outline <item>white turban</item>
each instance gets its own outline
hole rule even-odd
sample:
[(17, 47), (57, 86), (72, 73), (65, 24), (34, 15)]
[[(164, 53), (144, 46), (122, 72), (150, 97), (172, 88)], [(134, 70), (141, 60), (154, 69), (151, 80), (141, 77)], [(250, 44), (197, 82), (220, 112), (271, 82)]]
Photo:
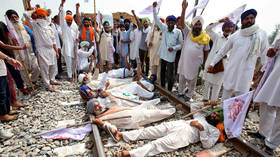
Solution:
[(84, 78), (86, 75), (84, 74), (79, 74), (78, 79), (79, 83), (82, 83)]
[(192, 20), (192, 24), (191, 22), (192, 26), (195, 25), (199, 20), (200, 22), (203, 27), (204, 23), (204, 20), (202, 16), (195, 16)]

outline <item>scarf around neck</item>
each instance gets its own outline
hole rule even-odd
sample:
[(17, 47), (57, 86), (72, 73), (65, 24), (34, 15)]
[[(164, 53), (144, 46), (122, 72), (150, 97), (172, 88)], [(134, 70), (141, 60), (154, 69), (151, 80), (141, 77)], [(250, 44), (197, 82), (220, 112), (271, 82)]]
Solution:
[(190, 36), (192, 41), (197, 43), (200, 44), (209, 44), (210, 40), (210, 36), (207, 34), (205, 30), (202, 30), (201, 34), (199, 36), (195, 37), (194, 36), (192, 32), (191, 32)]
[(253, 26), (243, 29), (240, 30), (240, 34), (245, 37), (250, 37), (251, 42), (247, 58), (245, 59), (248, 60), (251, 56), (255, 55), (259, 56), (260, 54), (261, 44), (261, 40), (259, 30), (259, 26), (257, 25), (253, 25)]
[(86, 30), (89, 30), (90, 32), (90, 38), (92, 42), (94, 38), (94, 34), (93, 27), (92, 26), (86, 27), (84, 26), (82, 31), (81, 36), (82, 41), (86, 41)]
[(150, 26), (149, 26), (146, 28), (145, 29), (143, 25), (143, 33), (148, 33), (150, 29)]

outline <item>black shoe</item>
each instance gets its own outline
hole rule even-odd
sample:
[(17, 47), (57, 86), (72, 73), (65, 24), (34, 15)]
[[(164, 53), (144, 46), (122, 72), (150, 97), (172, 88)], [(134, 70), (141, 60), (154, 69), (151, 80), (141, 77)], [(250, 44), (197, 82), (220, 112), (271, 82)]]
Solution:
[(185, 102), (189, 102), (191, 98), (187, 97), (188, 96), (184, 96), (184, 98)]
[(254, 138), (258, 138), (262, 140), (263, 140), (266, 138), (258, 132), (248, 132), (248, 135)]
[(168, 97), (164, 96), (161, 96), (160, 99), (161, 103), (162, 102), (168, 101)]
[(271, 156), (275, 155), (274, 154), (274, 150), (270, 148), (267, 146), (265, 146), (265, 152)]

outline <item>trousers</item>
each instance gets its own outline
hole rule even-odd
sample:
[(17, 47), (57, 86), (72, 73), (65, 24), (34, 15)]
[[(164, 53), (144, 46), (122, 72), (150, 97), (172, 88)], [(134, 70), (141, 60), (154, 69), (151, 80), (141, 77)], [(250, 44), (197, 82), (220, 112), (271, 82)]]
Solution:
[[(142, 73), (144, 73), (146, 75), (150, 74), (149, 73), (149, 62), (148, 51), (146, 51), (139, 49), (139, 57), (141, 62), (143, 66)], [(144, 68), (144, 62), (145, 64), (145, 71)]]
[[(204, 95), (203, 99), (206, 100), (217, 101), (218, 99), (219, 94), (221, 87), (221, 85), (219, 85), (213, 84), (207, 81), (205, 81), (205, 88)], [(211, 92), (211, 96), (210, 98), (210, 94)]]
[(168, 90), (171, 91), (172, 91), (173, 86), (174, 82), (174, 62), (168, 62), (162, 59), (161, 60), (161, 68), (160, 66), (161, 70), (160, 74), (161, 82), (161, 86), (165, 88), (166, 86), (166, 72), (167, 70), (168, 78)]
[(186, 95), (188, 98), (192, 98), (193, 94), (194, 93), (197, 81), (197, 77), (192, 80), (190, 80), (186, 79), (184, 75), (180, 75), (179, 78), (179, 85), (178, 89), (179, 95), (184, 95), (184, 90), (186, 87), (186, 81), (188, 84), (188, 90), (186, 94)]
[(9, 87), (8, 80), (7, 76), (1, 76), (0, 79), (0, 115), (2, 116), (8, 114), (10, 111), (10, 92)]
[(276, 149), (280, 144), (280, 107), (276, 107), (270, 106), (265, 103), (262, 103), (260, 106), (260, 111), (259, 109), (260, 114), (259, 131), (265, 138), (265, 144), (272, 149)]

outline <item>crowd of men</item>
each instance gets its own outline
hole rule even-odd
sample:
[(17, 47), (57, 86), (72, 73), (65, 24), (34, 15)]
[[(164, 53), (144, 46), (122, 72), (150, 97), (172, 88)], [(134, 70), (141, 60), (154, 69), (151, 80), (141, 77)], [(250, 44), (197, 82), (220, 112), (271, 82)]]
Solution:
[[(6, 16), (14, 28), (17, 38), (2, 21), (0, 25), (0, 58), (0, 120), (7, 121), (16, 119), (17, 110), (11, 110), (11, 107), (23, 107), (27, 105), (17, 101), (14, 85), (24, 94), (29, 94), (34, 85), (38, 86), (40, 76), (46, 90), (50, 92), (56, 92), (53, 86), (63, 84), (58, 80), (63, 71), (62, 66), (65, 62), (68, 79), (71, 83), (76, 77), (82, 85), (80, 89), (80, 95), (87, 103), (88, 112), (95, 114), (98, 118), (94, 121), (109, 132), (116, 141), (123, 139), (127, 141), (142, 139), (158, 139), (149, 144), (131, 151), (117, 152), (116, 156), (145, 156), (155, 155), (161, 152), (169, 152), (196, 142), (200, 140), (206, 148), (213, 146), (218, 140), (221, 135), (216, 126), (222, 119), (220, 115), (220, 109), (216, 109), (211, 115), (205, 117), (200, 114), (195, 116), (193, 121), (176, 121), (148, 128), (126, 132), (118, 132), (116, 128), (136, 129), (140, 126), (160, 120), (171, 115), (175, 111), (154, 109), (156, 102), (142, 101), (140, 107), (127, 107), (124, 102), (117, 102), (119, 91), (131, 96), (121, 99), (136, 104), (130, 97), (137, 97), (144, 100), (153, 98), (154, 82), (171, 91), (178, 91), (178, 96), (189, 102), (193, 100), (199, 74), (202, 70), (205, 87), (203, 101), (218, 101), (221, 89), (223, 89), (222, 100), (241, 95), (250, 91), (254, 80), (259, 71), (257, 67), (265, 67), (271, 58), (275, 59), (274, 68), (253, 102), (260, 103), (260, 131), (254, 135), (265, 138), (266, 153), (273, 154), (273, 150), (280, 144), (280, 105), (279, 56), (279, 38), (276, 39), (271, 49), (269, 47), (267, 35), (256, 23), (257, 12), (254, 8), (241, 13), (241, 29), (226, 17), (205, 27), (203, 16), (195, 16), (188, 26), (185, 21), (185, 12), (188, 5), (187, 1), (183, 0), (181, 16), (177, 17), (171, 15), (163, 19), (157, 15), (157, 3), (153, 2), (153, 13), (154, 21), (152, 25), (148, 18), (139, 19), (132, 9), (135, 25), (131, 19), (119, 19), (114, 21), (114, 25), (110, 27), (110, 22), (101, 20), (98, 24), (95, 19), (81, 16), (79, 9), (80, 5), (76, 3), (76, 12), (75, 16), (70, 10), (65, 11), (64, 6), (65, 0), (61, 0), (58, 14), (51, 19), (51, 10), (42, 8), (38, 4), (35, 8), (30, 8), (23, 14), (25, 21), (21, 23), (19, 14), (14, 10), (6, 10)], [(131, 115), (131, 120), (115, 121), (110, 124), (101, 120), (110, 114)], [(7, 138), (11, 136), (1, 129), (1, 138)], [(214, 29), (222, 23), (222, 33), (217, 33)], [(137, 81), (127, 80), (126, 78), (135, 77)], [(178, 82), (178, 89), (174, 88), (174, 82)], [(186, 139), (182, 140), (181, 134), (185, 135)], [(208, 103), (212, 105), (217, 103)]]

